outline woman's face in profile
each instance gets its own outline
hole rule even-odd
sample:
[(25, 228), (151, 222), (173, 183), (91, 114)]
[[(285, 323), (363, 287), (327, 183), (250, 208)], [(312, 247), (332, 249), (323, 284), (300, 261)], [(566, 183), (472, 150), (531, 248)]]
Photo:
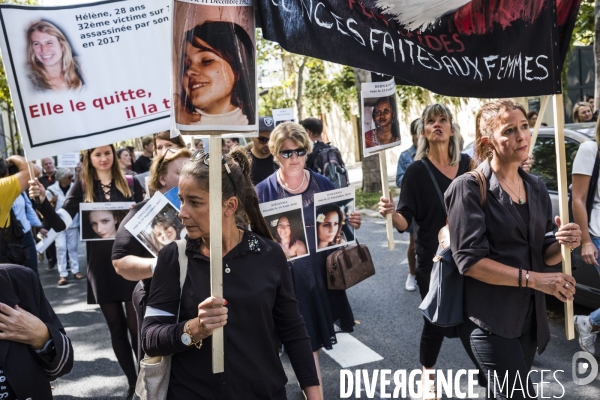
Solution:
[[(184, 71), (182, 79), (182, 84), (188, 98), (193, 106), (197, 109), (209, 114), (219, 114), (232, 111), (231, 96), (235, 82), (235, 75), (229, 63), (217, 55), (216, 52), (206, 51), (195, 47), (186, 41), (184, 59)], [(207, 43), (197, 38), (195, 38), (201, 45), (207, 48), (211, 48)]]
[(45, 66), (43, 67), (51, 67), (62, 61), (63, 53), (61, 46), (57, 37), (48, 34), (43, 32), (35, 31), (31, 34), (30, 38), (35, 55), (37, 60)]
[(284, 216), (279, 219), (277, 226), (277, 231), (278, 235), (282, 241), (287, 240), (289, 240), (291, 235), (291, 229), (289, 221), (290, 220), (286, 217)]
[(156, 225), (153, 230), (154, 234), (157, 239), (162, 245), (166, 245), (176, 240), (176, 236), (177, 234), (175, 229), (171, 226)]
[(378, 127), (387, 127), (392, 123), (392, 119), (393, 115), (391, 106), (389, 102), (385, 101), (385, 102), (378, 103), (375, 107), (373, 112), (374, 120)]
[(116, 237), (117, 229), (116, 224), (117, 222), (113, 214), (109, 211), (91, 211), (89, 215), (89, 219), (91, 226), (93, 230), (99, 237), (104, 238), (112, 238)]
[(593, 115), (593, 113), (590, 106), (580, 106), (578, 110), (579, 119), (583, 122), (586, 122), (592, 119)]
[(126, 167), (130, 167), (131, 165), (131, 156), (129, 152), (127, 151), (122, 151), (119, 160), (121, 161), (122, 165)]
[(318, 230), (318, 238), (320, 242), (330, 243), (334, 241), (339, 229), (340, 222), (338, 213), (334, 211), (331, 211), (325, 215), (323, 222), (319, 223)]

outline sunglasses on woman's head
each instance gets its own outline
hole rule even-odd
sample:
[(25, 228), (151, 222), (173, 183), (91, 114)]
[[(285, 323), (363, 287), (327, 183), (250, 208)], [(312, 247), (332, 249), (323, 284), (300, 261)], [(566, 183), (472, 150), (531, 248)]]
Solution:
[(292, 157), (293, 154), (295, 154), (299, 157), (305, 156), (307, 153), (307, 149), (305, 148), (298, 148), (300, 149), (288, 150), (282, 150), (278, 153), (285, 159), (288, 159)]
[[(190, 161), (202, 161), (205, 165), (209, 166), (209, 157), (210, 157), (209, 153), (202, 150), (196, 150), (190, 158)], [(234, 195), (237, 196), (237, 190), (234, 182), (231, 176), (231, 171), (223, 155), (221, 157), (221, 161), (225, 168), (228, 176), (234, 188)]]

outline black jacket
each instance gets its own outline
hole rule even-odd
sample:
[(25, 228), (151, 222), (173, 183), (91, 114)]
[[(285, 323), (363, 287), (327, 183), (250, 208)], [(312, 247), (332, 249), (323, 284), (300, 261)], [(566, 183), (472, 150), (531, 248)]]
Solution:
[[(459, 270), (463, 274), (473, 265), (483, 258), (488, 258), (500, 263), (516, 268), (538, 272), (544, 272), (544, 252), (556, 239), (553, 232), (556, 227), (553, 220), (551, 201), (546, 186), (538, 178), (519, 169), (519, 173), (525, 184), (529, 214), (529, 221), (524, 222), (508, 194), (503, 190), (487, 159), (477, 168), (485, 174), (488, 185), (487, 198), (483, 211), (480, 205), (480, 192), (476, 178), (468, 174), (455, 179), (445, 193), (445, 201), (448, 211), (448, 220), (453, 257)], [(515, 338), (520, 336), (531, 298), (528, 296), (530, 289), (515, 287), (492, 285), (467, 276), (465, 280), (464, 293), (464, 302), (467, 316), (479, 327), (505, 338)], [(538, 348), (539, 353), (543, 352), (550, 338), (544, 293), (534, 290)]]
[(37, 317), (45, 323), (54, 342), (55, 352), (53, 360), (49, 363), (36, 353), (34, 349), (27, 345), (11, 341), (0, 340), (0, 369), (4, 370), (7, 381), (19, 399), (31, 398), (37, 400), (53, 399), (49, 381), (57, 378), (71, 371), (73, 364), (73, 350), (70, 339), (66, 335), (64, 328), (45, 297), (42, 287), (37, 276), (31, 269), (20, 266), (8, 264), (0, 264), (0, 302), (14, 308), (17, 305)]

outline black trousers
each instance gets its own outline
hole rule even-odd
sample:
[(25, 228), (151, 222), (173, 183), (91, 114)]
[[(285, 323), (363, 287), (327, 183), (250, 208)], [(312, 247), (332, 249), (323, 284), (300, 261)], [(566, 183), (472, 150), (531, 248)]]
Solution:
[[(530, 304), (520, 337), (509, 339), (494, 334), (479, 327), (466, 317), (464, 322), (459, 329), (461, 340), (470, 357), (480, 371), (479, 384), (486, 387), (487, 399), (528, 399), (537, 398), (535, 388), (527, 377), (532, 366), (537, 346), (537, 339), (534, 296), (530, 296)], [(507, 384), (502, 383), (507, 376)]]
[[(442, 344), (444, 337), (447, 336), (444, 328), (436, 327), (423, 317), (424, 324), (421, 336), (420, 347), (420, 364), (427, 368), (431, 368), (435, 366)], [(417, 258), (416, 281), (421, 298), (422, 300), (427, 295), (429, 288), (431, 269), (419, 268)]]

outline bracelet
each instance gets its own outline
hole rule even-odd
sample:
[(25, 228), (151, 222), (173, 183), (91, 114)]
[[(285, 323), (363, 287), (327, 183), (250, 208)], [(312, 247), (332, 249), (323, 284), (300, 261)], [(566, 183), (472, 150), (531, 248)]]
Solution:
[(199, 349), (202, 347), (202, 339), (195, 341), (191, 332), (191, 330), (189, 324), (191, 320), (188, 320), (184, 326), (184, 332), (186, 333), (190, 336), (193, 346), (194, 344), (196, 348)]
[(522, 288), (522, 267), (519, 267), (518, 285), (519, 288)]
[(528, 288), (528, 287), (529, 271), (526, 271), (526, 276), (525, 274), (526, 280), (526, 288)]
[(589, 243), (582, 244), (582, 247), (585, 247), (587, 245), (594, 244), (591, 242), (587, 242)]

